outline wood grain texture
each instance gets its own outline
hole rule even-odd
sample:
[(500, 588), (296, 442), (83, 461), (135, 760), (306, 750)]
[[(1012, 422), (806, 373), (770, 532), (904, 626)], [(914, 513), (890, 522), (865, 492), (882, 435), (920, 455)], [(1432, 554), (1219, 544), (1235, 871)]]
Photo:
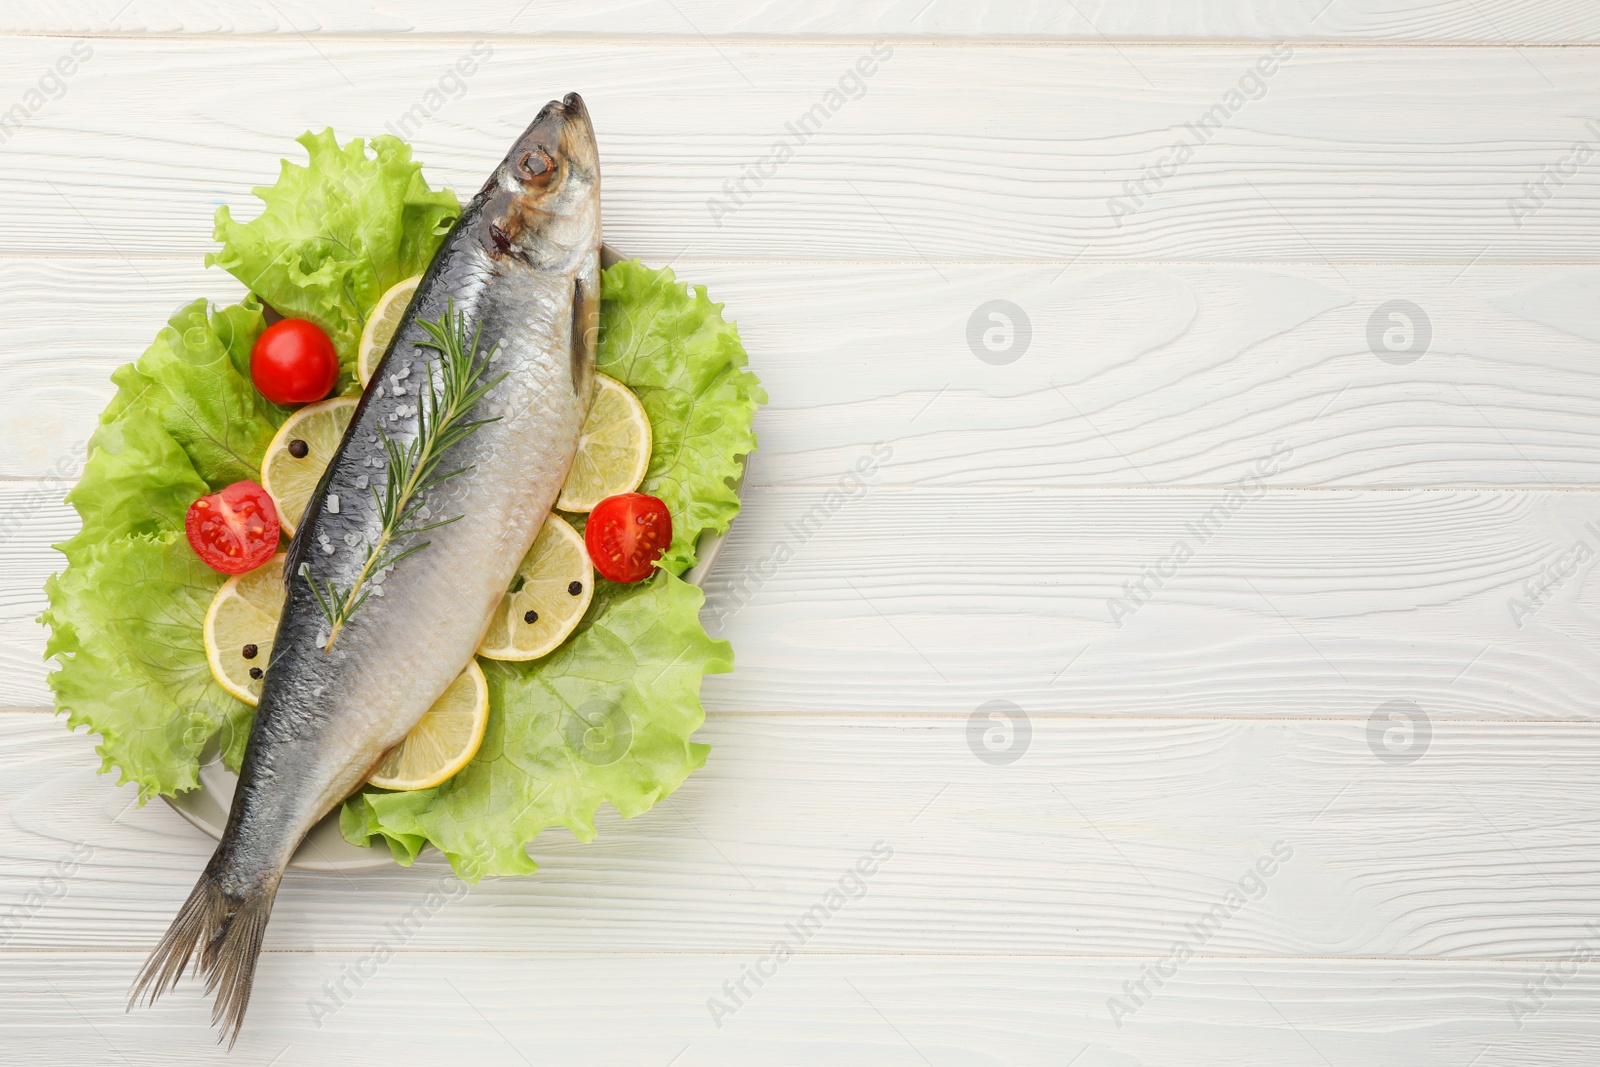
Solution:
[[(436, 180), (472, 190), (544, 97), (578, 86), (588, 94), (606, 161), (606, 233), (620, 248), (662, 262), (687, 253), (707, 258), (912, 261), (925, 282), (939, 281), (942, 261), (1286, 260), (1299, 262), (1564, 260), (1591, 256), (1600, 238), (1600, 170), (1585, 116), (1600, 115), (1600, 68), (1589, 48), (1475, 50), (1466, 64), (1454, 49), (1298, 48), (1265, 79), (1256, 64), (1274, 62), (1267, 47), (991, 47), (900, 43), (867, 81), (854, 74), (865, 42), (801, 48), (499, 43), (454, 101), (427, 95), (470, 47), (463, 41), (272, 40), (224, 54), (207, 41), (114, 39), (94, 42), (94, 56), (3, 145), (7, 166), (0, 188), (0, 251), (196, 255), (207, 247), (216, 205), (254, 214), (249, 187), (271, 180), (294, 135), (309, 126), (370, 135), (427, 112), (411, 139)], [(23, 99), (68, 46), (62, 38), (6, 39), (0, 99)], [(744, 173), (848, 75), (864, 86), (781, 164), (766, 164), (758, 187)], [(1179, 164), (1177, 145), (1198, 138), (1189, 125), (1216, 124)], [(1546, 188), (1524, 211), (1508, 207), (1540, 179)]]
[[(707, 679), (704, 700), (714, 710), (968, 713), (988, 699), (1014, 700), (1032, 714), (1366, 718), (1388, 700), (1414, 699), (1432, 716), (1472, 720), (1592, 720), (1600, 702), (1599, 499), (1588, 493), (1537, 491), (1346, 491), (1253, 489), (1238, 497), (1223, 490), (753, 489), (708, 585), (707, 626), (737, 648), (737, 671)], [(42, 582), (62, 561), (47, 545), (71, 535), (76, 518), (62, 505), (48, 505), (30, 482), (0, 486), (0, 513), (16, 526), (0, 576), (0, 705), (46, 706)]]
[[(209, 843), (161, 803), (139, 809), (96, 768), (91, 739), (45, 714), (41, 584), (76, 521), (60, 502), (116, 366), (136, 356), (169, 311), (196, 296), (233, 300), (237, 285), (200, 267), (218, 204), (246, 218), (302, 128), (369, 134), (403, 124), (433, 180), (469, 191), (544, 98), (580, 89), (601, 125), (609, 240), (726, 300), (772, 393), (742, 515), (708, 589), (707, 626), (736, 645), (739, 670), (705, 683), (711, 762), (670, 799), (631, 822), (604, 815), (593, 845), (552, 833), (534, 845), (541, 873), (462, 889), (435, 855), (409, 871), (289, 876), (236, 1062), (257, 1067), (334, 1063), (1271, 1065), (1587, 1065), (1600, 1038), (1596, 760), (1600, 757), (1600, 497), (1595, 442), (1600, 291), (1600, 12), (1579, 0), (1228, 0), (1219, 3), (708, 0), (424, 4), (418, 0), (17, 0), (0, 11), (0, 709), (0, 1005), (0, 1060), (45, 1066), (218, 1063), (197, 984), (144, 1013), (122, 1014), (127, 984), (210, 853)], [(758, 185), (746, 172), (883, 37), (894, 51), (851, 100)], [(993, 299), (1018, 305), (1032, 338), (1014, 363), (985, 363), (967, 337)], [(1390, 301), (1411, 301), (1427, 316), (1428, 350), (1410, 363), (1373, 352)], [(752, 996), (749, 974), (821, 904), (820, 926)], [(827, 894), (874, 845), (892, 852), (832, 911)], [(43, 76), (81, 35), (93, 55), (58, 88)], [(456, 92), (445, 73), (482, 38), (494, 49)], [(1249, 73), (1283, 39), (1271, 76)]]
[[(1539, 966), (1348, 961), (1193, 961), (1120, 1030), (1108, 1018), (1106, 1002), (1130, 972), (1127, 960), (1028, 960), (1005, 957), (890, 959), (794, 958), (718, 1029), (705, 1004), (723, 982), (739, 978), (741, 959), (726, 957), (515, 957), (493, 962), (463, 956), (401, 955), (383, 966), (334, 1014), (314, 1022), (308, 1001), (318, 987), (365, 963), (359, 954), (268, 954), (242, 1036), (225, 1062), (255, 1067), (287, 1063), (468, 1063), (499, 1067), (552, 1063), (844, 1065), (848, 1067), (991, 1065), (1102, 1067), (1147, 1064), (1409, 1067), (1494, 1062), (1544, 1067), (1584, 1062), (1599, 1035), (1597, 985), (1587, 970), (1570, 979), (1523, 1030), (1515, 1028), (1506, 1005), (1541, 976)], [(21, 1062), (197, 1065), (221, 1062), (199, 995), (184, 989), (151, 1010), (124, 1014), (125, 987), (138, 962), (131, 954), (41, 954), (0, 958), (0, 1034)], [(400, 1006), (428, 1023), (408, 1026)]]
[[(949, 264), (942, 281), (906, 264), (837, 264), (680, 260), (673, 266), (681, 280), (705, 285), (736, 322), (772, 400), (757, 420), (760, 445), (746, 484), (832, 486), (881, 441), (893, 451), (871, 478), (878, 485), (1114, 487), (1227, 485), (1282, 443), (1294, 454), (1270, 480), (1273, 486), (1453, 486), (1590, 487), (1600, 483), (1600, 269), (1576, 265), (1399, 266), (1131, 264), (1103, 265)], [(202, 245), (192, 259), (0, 258), (0, 377), (0, 477), (48, 477), (81, 461), (81, 445), (113, 391), (109, 373), (141, 352), (173, 309), (199, 296), (232, 303), (243, 289), (222, 271), (201, 268)], [(969, 342), (969, 323), (992, 327), (983, 310), (996, 298), (1016, 304), (1032, 332), (1012, 364), (985, 363)], [(1370, 327), (1396, 328), (1382, 309), (1398, 299), (1419, 308), (1416, 360), (1396, 365), (1371, 346)]]
[(1600, 41), (1600, 14), (1580, 0), (1532, 4), (1511, 0), (1479, 0), (1473, 4), (1417, 0), (1341, 0), (1334, 4), (1288, 0), (1214, 0), (1202, 5), (1174, 5), (1154, 0), (1034, 0), (1028, 3), (882, 0), (810, 2), (803, 0), (674, 0), (673, 4), (640, 0), (599, 0), (579, 5), (542, 0), (520, 3), (467, 0), (444, 6), (417, 0), (357, 0), (337, 5), (296, 0), (212, 0), (13, 0), (0, 15), (0, 32), (19, 33), (144, 35), (371, 34), (614, 35), (696, 39), (700, 36), (968, 36), (1080, 41), (1272, 39), (1476, 43), (1575, 43)]
[[(1366, 718), (1379, 704), (1402, 697), (1419, 701), (1433, 714), (1472, 719), (1591, 719), (1597, 675), (1593, 572), (1600, 506), (1590, 494), (1526, 492), (1149, 491), (881, 490), (831, 506), (826, 493), (774, 490), (755, 493), (710, 587), (710, 619), (740, 650), (739, 671), (707, 686), (717, 708), (918, 708), (964, 712), (991, 698), (1013, 699), (1031, 711), (1088, 715), (1211, 714)], [(1554, 578), (1548, 569), (1582, 539), (1589, 555)]]
[[(706, 768), (648, 815), (626, 822), (608, 812), (592, 845), (549, 832), (531, 850), (544, 869), (534, 876), (457, 884), (437, 854), (413, 868), (355, 874), (292, 872), (281, 890), (267, 941), (268, 951), (362, 951), (401, 923), (404, 952), (534, 955), (640, 953), (759, 955), (787, 936), (796, 952), (854, 956), (954, 954), (1159, 959), (1184, 942), (1196, 957), (1562, 959), (1585, 937), (1600, 902), (1600, 798), (1588, 785), (1600, 745), (1595, 725), (1434, 723), (1415, 763), (1394, 764), (1375, 757), (1365, 723), (1065, 720), (1014, 715), (1012, 743), (979, 750), (1020, 755), (1009, 765), (982, 762), (969, 744), (967, 717), (715, 716), (700, 735), (714, 747)], [(157, 940), (206, 862), (213, 844), (160, 802), (131, 810), (132, 792), (95, 773), (87, 742), (44, 714), (0, 714), (0, 751), (9, 770), (6, 809), (0, 825), (0, 958), (30, 951), (141, 951)], [(404, 924), (431, 891), (443, 895)]]

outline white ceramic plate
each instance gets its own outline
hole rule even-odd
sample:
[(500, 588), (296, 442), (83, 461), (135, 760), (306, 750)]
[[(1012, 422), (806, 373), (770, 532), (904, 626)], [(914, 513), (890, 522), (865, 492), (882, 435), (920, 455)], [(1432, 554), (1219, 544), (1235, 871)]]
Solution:
[[(222, 763), (219, 743), (214, 738), (202, 752), (199, 774), (199, 788), (164, 799), (190, 823), (214, 839), (221, 840), (239, 777)], [(290, 866), (301, 869), (328, 871), (355, 871), (393, 866), (394, 862), (387, 848), (380, 844), (370, 847), (355, 846), (344, 839), (339, 827), (339, 811), (337, 807), (311, 830), (291, 860)], [(710, 569), (726, 537), (707, 532), (697, 542), (697, 564), (682, 576), (690, 583), (699, 586)], [(623, 258), (607, 245), (602, 248), (602, 264), (608, 267)], [(742, 490), (742, 474), (737, 488)]]

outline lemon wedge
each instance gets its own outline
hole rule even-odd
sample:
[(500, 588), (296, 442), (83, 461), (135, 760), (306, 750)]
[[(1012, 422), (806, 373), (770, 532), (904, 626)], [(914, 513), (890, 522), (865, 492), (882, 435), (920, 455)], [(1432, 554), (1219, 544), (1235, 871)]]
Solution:
[(561, 644), (581, 620), (593, 596), (594, 574), (582, 536), (560, 516), (548, 516), (534, 543), (522, 561), (508, 591), (492, 615), (488, 629), (478, 648), (478, 655), (497, 660), (527, 661), (544, 656)]
[(284, 597), (283, 567), (286, 554), (280, 553), (256, 569), (229, 578), (217, 592), (203, 621), (203, 641), (209, 667), (215, 680), (229, 694), (253, 706), (258, 703)]
[(430, 708), (401, 742), (384, 755), (368, 779), (371, 784), (390, 790), (416, 790), (438, 785), (456, 774), (473, 758), (483, 739), (488, 720), (489, 702), (486, 678), (476, 661), (472, 661)]
[(397, 283), (383, 294), (364, 325), (358, 347), (357, 373), (360, 383), (365, 387), (383, 356), (421, 281), (420, 274)]
[(293, 413), (270, 442), (263, 459), (261, 484), (273, 499), (283, 531), (292, 536), (323, 473), (338, 448), (358, 402), (356, 398), (335, 398), (306, 406)]
[(609, 376), (597, 374), (593, 400), (581, 433), (578, 450), (556, 505), (561, 511), (588, 512), (608, 497), (633, 491), (642, 482), (649, 465), (652, 448), (651, 425), (642, 404), (628, 387)]

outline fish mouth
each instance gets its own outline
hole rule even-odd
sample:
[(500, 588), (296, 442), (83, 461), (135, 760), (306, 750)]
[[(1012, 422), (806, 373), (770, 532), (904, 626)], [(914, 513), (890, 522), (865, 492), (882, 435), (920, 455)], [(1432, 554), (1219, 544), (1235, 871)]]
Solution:
[(483, 236), (492, 256), (512, 256), (548, 269), (579, 253), (589, 253), (599, 248), (599, 196), (600, 170), (597, 144), (587, 107), (579, 94), (572, 93), (546, 104), (516, 141), (481, 193)]
[(535, 194), (557, 180), (568, 180), (575, 176), (580, 180), (592, 181), (598, 178), (598, 154), (592, 122), (584, 101), (578, 93), (572, 91), (559, 100), (551, 100), (542, 108), (518, 140), (509, 157), (515, 176), (527, 191)]
[[(588, 113), (581, 96), (576, 92), (570, 92), (564, 96), (560, 102), (560, 106), (566, 109), (569, 113), (582, 116), (585, 122), (589, 121)], [(550, 105), (555, 105), (556, 101), (552, 101)]]

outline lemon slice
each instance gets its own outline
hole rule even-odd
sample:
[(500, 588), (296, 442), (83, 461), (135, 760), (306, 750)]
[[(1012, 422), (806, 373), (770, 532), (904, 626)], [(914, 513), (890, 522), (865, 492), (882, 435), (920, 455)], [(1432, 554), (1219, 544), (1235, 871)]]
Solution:
[(358, 347), (357, 373), (362, 386), (366, 386), (385, 352), (421, 281), (420, 274), (397, 283), (383, 294), (364, 325)]
[(305, 406), (290, 416), (272, 439), (263, 458), (261, 483), (275, 503), (284, 533), (292, 536), (323, 473), (336, 451), (358, 403), (357, 398), (336, 398)]
[(472, 759), (482, 742), (488, 720), (489, 704), (487, 683), (482, 669), (473, 660), (429, 709), (401, 742), (385, 754), (368, 779), (371, 784), (391, 790), (416, 790), (438, 785), (457, 773)]
[[(283, 568), (286, 554), (280, 553), (257, 569), (231, 578), (217, 592), (203, 622), (204, 647), (213, 677), (226, 692), (253, 706), (258, 704), (284, 599)], [(473, 660), (426, 713), (404, 740), (384, 756), (369, 781), (387, 789), (410, 790), (436, 785), (458, 772), (474, 756), (484, 736), (489, 708), (487, 684), (481, 668)]]
[(651, 427), (643, 406), (627, 386), (603, 374), (597, 374), (593, 400), (581, 433), (578, 451), (556, 506), (568, 512), (588, 512), (607, 497), (633, 491), (641, 483), (649, 464), (652, 447)]
[(284, 597), (283, 566), (286, 554), (280, 553), (258, 568), (229, 578), (215, 595), (203, 622), (203, 640), (209, 667), (217, 683), (231, 695), (251, 705), (257, 704), (271, 652)]
[(489, 659), (524, 661), (544, 656), (561, 644), (582, 618), (592, 597), (594, 580), (592, 567), (583, 540), (576, 530), (559, 516), (549, 515), (531, 548), (523, 560), (509, 590), (492, 615), (490, 624), (477, 653)]

